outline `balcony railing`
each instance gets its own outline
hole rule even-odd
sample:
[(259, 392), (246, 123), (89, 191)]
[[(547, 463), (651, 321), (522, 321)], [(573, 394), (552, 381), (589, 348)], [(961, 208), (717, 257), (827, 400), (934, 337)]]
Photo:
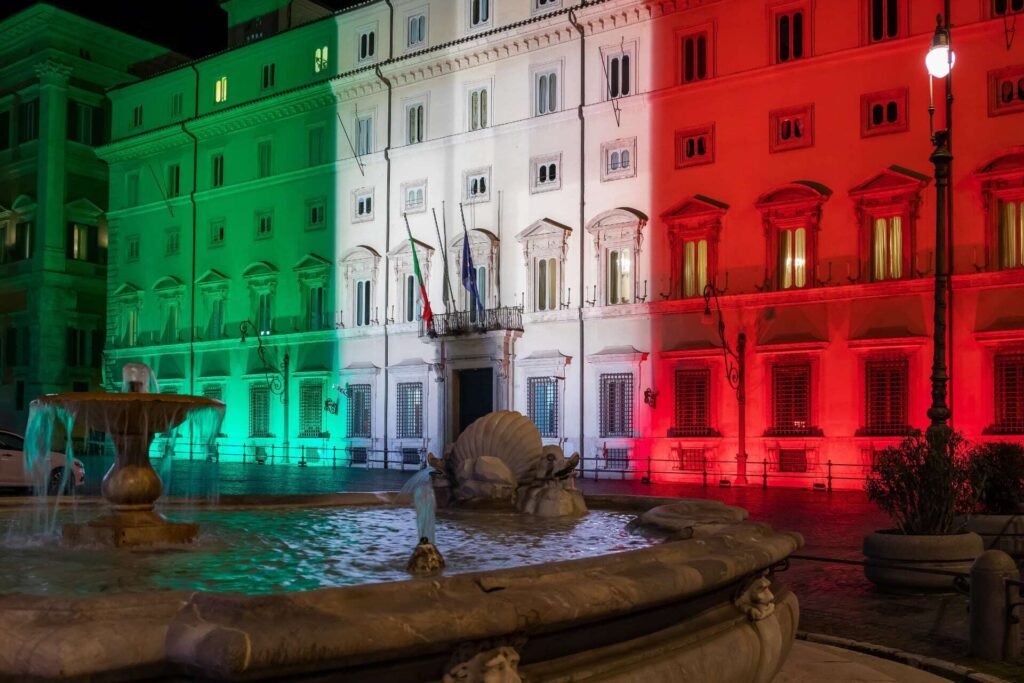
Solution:
[(434, 314), (428, 327), (420, 333), (432, 338), (456, 336), (493, 331), (522, 331), (522, 307), (515, 306), (485, 309), (482, 316), (476, 315), (469, 311), (458, 311), (442, 314)]

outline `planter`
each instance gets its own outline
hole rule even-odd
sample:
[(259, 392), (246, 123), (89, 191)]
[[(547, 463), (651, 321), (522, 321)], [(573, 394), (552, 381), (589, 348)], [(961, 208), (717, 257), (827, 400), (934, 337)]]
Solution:
[(981, 536), (983, 540), (985, 549), (997, 549), (1005, 552), (1018, 561), (1024, 559), (1024, 513), (1015, 515), (971, 515), (966, 518), (965, 529)]
[(864, 538), (863, 548), (865, 559), (865, 576), (883, 590), (903, 591), (912, 590), (953, 591), (953, 576), (917, 572), (912, 569), (929, 569), (969, 573), (972, 563), (984, 550), (983, 540), (978, 534), (969, 532), (946, 535), (911, 535), (901, 534), (893, 530), (873, 532)]

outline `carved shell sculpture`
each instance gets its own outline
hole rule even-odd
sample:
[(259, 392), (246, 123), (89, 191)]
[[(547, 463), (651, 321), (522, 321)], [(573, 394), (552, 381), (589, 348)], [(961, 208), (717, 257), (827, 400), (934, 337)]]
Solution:
[(523, 414), (513, 411), (498, 411), (486, 415), (473, 422), (457, 439), (450, 457), (451, 472), (461, 480), (465, 473), (471, 472), (475, 462), (480, 456), (491, 456), (501, 459), (509, 469), (518, 483), (533, 481), (537, 476), (538, 467), (544, 455), (541, 437), (533, 421)]

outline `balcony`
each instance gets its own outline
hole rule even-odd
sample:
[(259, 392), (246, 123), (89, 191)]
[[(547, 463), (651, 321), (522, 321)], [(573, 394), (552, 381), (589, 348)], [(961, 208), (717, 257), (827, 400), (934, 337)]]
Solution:
[(431, 338), (458, 336), (495, 331), (523, 331), (522, 320), (522, 308), (517, 306), (486, 309), (482, 317), (473, 316), (470, 311), (458, 311), (442, 314), (433, 314), (429, 327), (421, 330), (420, 336), (427, 336)]

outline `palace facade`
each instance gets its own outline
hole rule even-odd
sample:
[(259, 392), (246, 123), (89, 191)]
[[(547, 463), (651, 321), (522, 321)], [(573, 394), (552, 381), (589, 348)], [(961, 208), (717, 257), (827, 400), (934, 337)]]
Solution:
[[(126, 361), (153, 366), (163, 389), (221, 398), (228, 404), (219, 457), (416, 468), (483, 412), (512, 408), (532, 416), (546, 441), (583, 454), (585, 475), (741, 482), (859, 488), (875, 451), (926, 425), (930, 386), (935, 207), (929, 132), (929, 79), (923, 63), (941, 3), (931, 0), (646, 0), (374, 0), (334, 13), (309, 2), (229, 0), (230, 49), (110, 91), (113, 140), (99, 151), (110, 167), (106, 356), (108, 385)], [(971, 439), (1020, 438), (1024, 422), (1024, 43), (1013, 40), (1014, 3), (970, 0), (954, 9), (955, 101), (951, 391), (954, 426)], [(413, 268), (414, 243), (435, 317), (426, 327)], [(465, 253), (473, 260), (483, 311), (472, 305), (462, 284)], [(743, 425), (730, 371), (742, 364), (745, 399)], [(945, 90), (934, 83), (940, 128)], [(723, 354), (718, 313), (732, 357)]]

